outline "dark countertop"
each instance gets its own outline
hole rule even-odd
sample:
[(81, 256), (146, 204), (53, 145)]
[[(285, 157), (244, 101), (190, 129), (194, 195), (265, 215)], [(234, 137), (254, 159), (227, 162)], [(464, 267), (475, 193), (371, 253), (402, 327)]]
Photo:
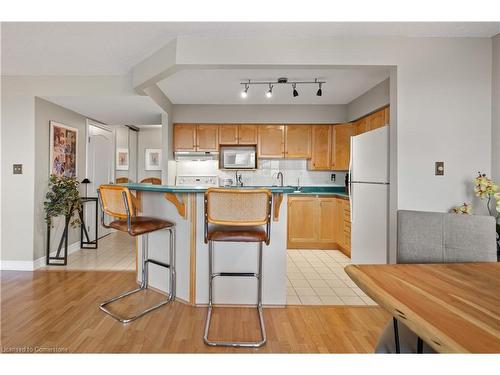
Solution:
[[(274, 186), (246, 186), (242, 187), (231, 187), (234, 189), (241, 189), (264, 188), (268, 189), (274, 193), (283, 193), (293, 195), (334, 195), (343, 198), (348, 199), (348, 196), (345, 192), (345, 188), (340, 186), (304, 186), (300, 188), (300, 192), (296, 192), (295, 187), (287, 186), (282, 187)], [(184, 187), (164, 185), (159, 185), (135, 183), (122, 184), (131, 190), (153, 192), (168, 193), (203, 193), (208, 189), (205, 187)]]

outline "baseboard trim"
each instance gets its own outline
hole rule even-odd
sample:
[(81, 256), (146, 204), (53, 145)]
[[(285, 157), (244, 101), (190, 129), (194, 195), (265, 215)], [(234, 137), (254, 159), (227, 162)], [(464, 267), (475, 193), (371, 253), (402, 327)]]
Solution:
[(34, 269), (34, 262), (32, 261), (24, 261), (6, 260), (2, 260), (1, 263), (1, 270), (4, 271), (33, 271)]
[[(7, 271), (7, 270), (14, 271), (33, 271), (40, 268), (44, 267), (46, 264), (46, 255), (33, 261), (20, 261), (6, 260), (2, 260), (0, 269)], [(81, 250), (79, 241), (68, 246), (68, 255), (76, 252)], [(53, 251), (50, 255), (55, 256), (57, 251)]]

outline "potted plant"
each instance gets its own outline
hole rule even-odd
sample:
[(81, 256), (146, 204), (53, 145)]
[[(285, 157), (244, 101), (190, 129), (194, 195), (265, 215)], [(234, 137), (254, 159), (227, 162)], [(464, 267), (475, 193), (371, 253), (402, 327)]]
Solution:
[(59, 216), (63, 215), (72, 227), (77, 227), (80, 223), (79, 215), (73, 216), (74, 212), (80, 213), (81, 209), (81, 200), (78, 188), (79, 182), (75, 177), (57, 176), (53, 174), (49, 176), (48, 191), (46, 194), (46, 201), (44, 202), (45, 218), (49, 226), (52, 226), (53, 218)]
[[(474, 189), (475, 195), (482, 200), (486, 199), (486, 207), (490, 216), (494, 217), (496, 221), (497, 243), (497, 249), (499, 256), (500, 254), (500, 204), (500, 194), (498, 185), (496, 184), (484, 174), (483, 175), (480, 171), (474, 181), (475, 185)], [(463, 205), (453, 209), (453, 212), (463, 214), (471, 214), (472, 210), (472, 205), (465, 203)], [(496, 206), (493, 209), (492, 206)]]

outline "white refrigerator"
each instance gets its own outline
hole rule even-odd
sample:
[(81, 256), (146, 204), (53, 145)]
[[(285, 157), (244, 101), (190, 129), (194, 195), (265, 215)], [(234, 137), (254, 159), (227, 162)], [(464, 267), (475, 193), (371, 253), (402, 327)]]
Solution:
[(349, 193), (351, 213), (351, 261), (356, 264), (388, 264), (388, 216), (389, 194), (389, 127), (385, 126), (374, 130), (370, 131), (351, 138), (349, 181)]

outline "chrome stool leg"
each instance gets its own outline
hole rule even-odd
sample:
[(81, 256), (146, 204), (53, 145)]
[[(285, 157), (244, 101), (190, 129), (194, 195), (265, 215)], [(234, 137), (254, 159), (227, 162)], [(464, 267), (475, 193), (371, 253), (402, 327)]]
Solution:
[[(122, 323), (128, 323), (133, 321), (158, 308), (171, 302), (175, 297), (175, 227), (167, 228), (169, 232), (169, 264), (148, 258), (148, 234), (142, 235), (142, 275), (140, 287), (130, 291), (123, 293), (100, 304), (99, 308), (112, 317)], [(170, 292), (167, 299), (131, 317), (122, 317), (109, 310), (106, 306), (116, 301), (138, 292), (148, 289), (149, 263), (152, 263), (169, 269), (170, 273)]]
[[(209, 249), (208, 253), (209, 273), (209, 295), (208, 308), (204, 334), (204, 343), (210, 346), (236, 347), (253, 348), (257, 348), (263, 346), (267, 340), (263, 314), (262, 301), (262, 242), (259, 242), (258, 253), (258, 273), (234, 272), (225, 272), (213, 273), (213, 241), (209, 241), (208, 244)], [(253, 342), (241, 342), (219, 341), (213, 341), (208, 338), (212, 314), (213, 304), (213, 294), (212, 290), (213, 284), (213, 279), (216, 277), (225, 277), (223, 276), (240, 277), (253, 277), (257, 278), (258, 284), (258, 297), (257, 306), (261, 336), (261, 340)]]

